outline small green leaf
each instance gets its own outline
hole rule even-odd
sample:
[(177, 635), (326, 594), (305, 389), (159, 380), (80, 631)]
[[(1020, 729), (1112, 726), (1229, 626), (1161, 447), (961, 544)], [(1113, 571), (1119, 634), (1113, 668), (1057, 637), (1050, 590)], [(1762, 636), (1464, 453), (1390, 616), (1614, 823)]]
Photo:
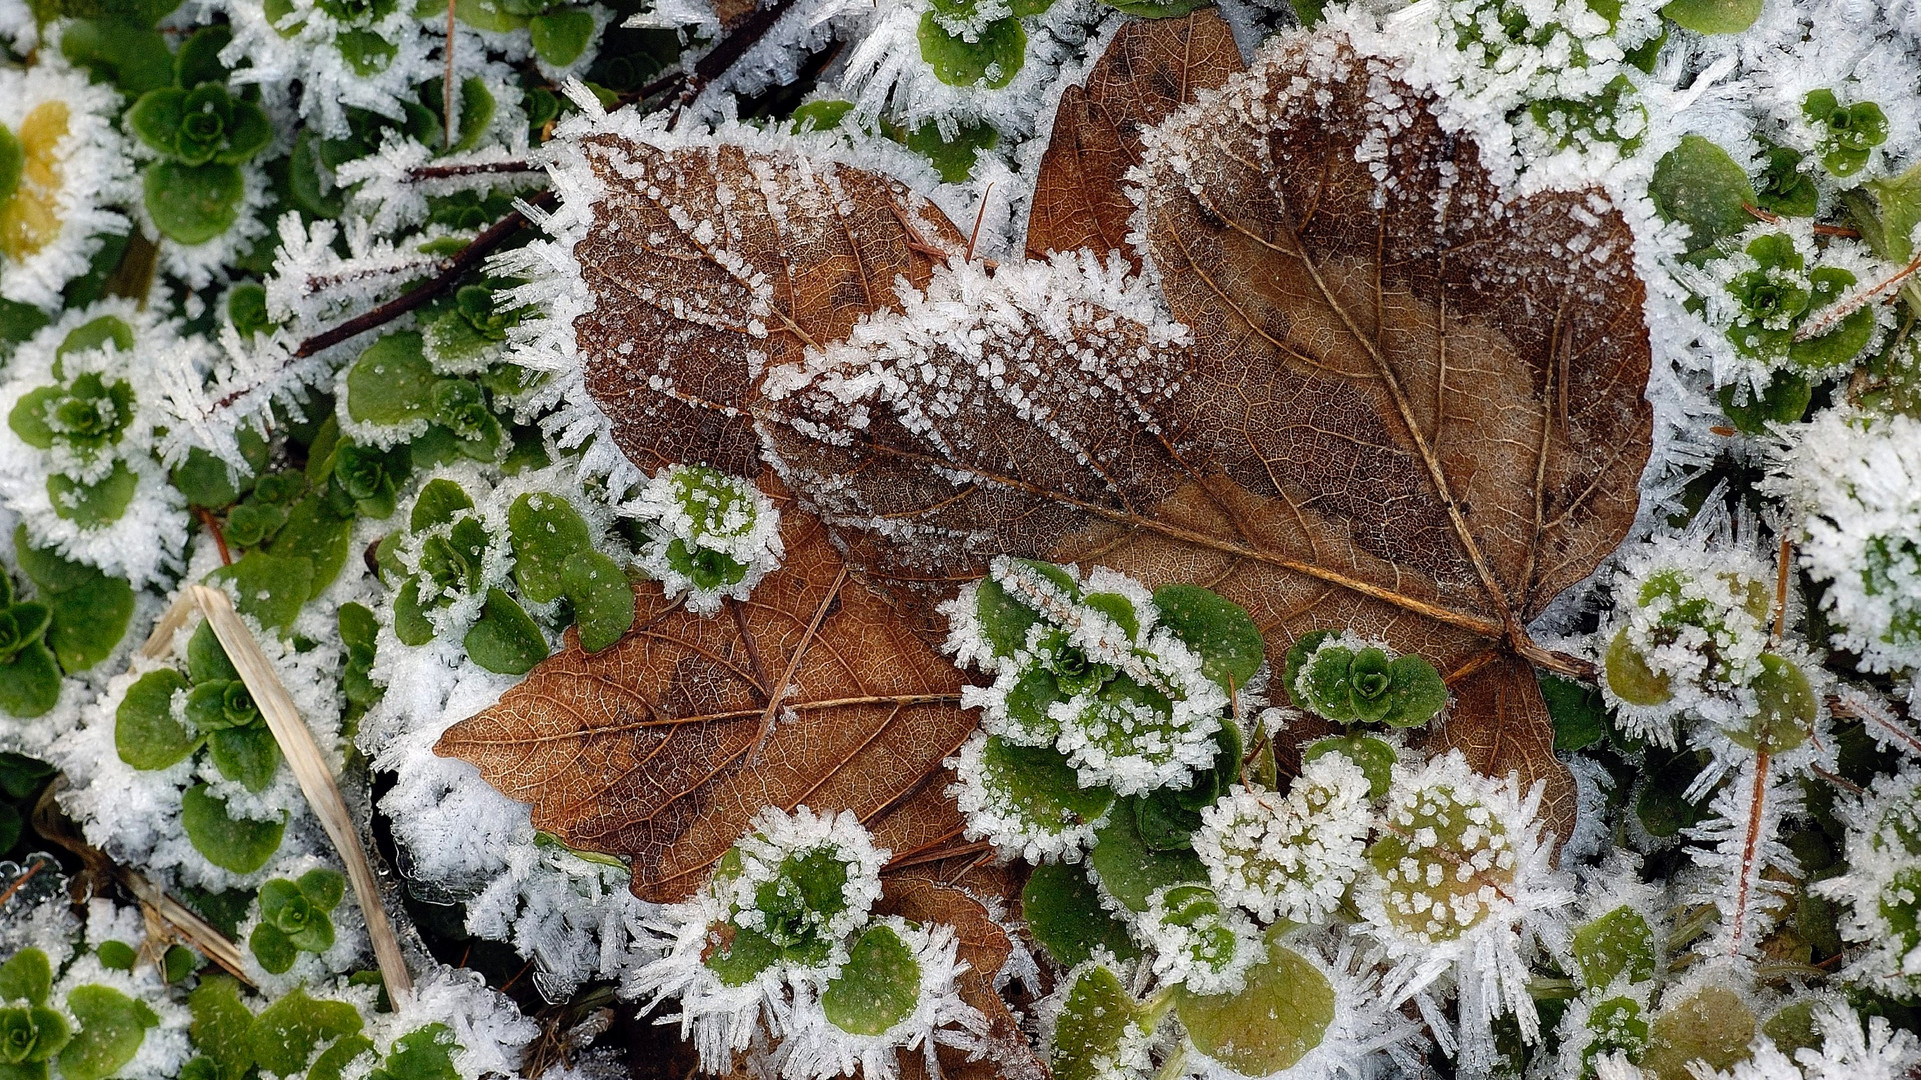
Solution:
[(213, 730), (208, 736), (210, 759), (225, 778), (239, 783), (250, 791), (262, 792), (270, 785), (281, 761), (281, 753), (277, 742), (263, 721), (245, 726)]
[[(1717, 396), (1724, 414), (1738, 430), (1748, 434), (1759, 435), (1767, 432), (1771, 423), (1796, 423), (1804, 417), (1812, 401), (1813, 387), (1807, 377), (1795, 371), (1784, 369), (1773, 372), (1767, 385), (1759, 395), (1735, 383), (1720, 388)], [(1790, 347), (1790, 355), (1800, 345)]]
[(562, 581), (565, 593), (574, 610), (581, 648), (590, 653), (598, 652), (618, 642), (636, 621), (636, 603), (633, 589), (621, 567), (609, 556), (590, 548), (574, 553), (563, 566)]
[(227, 83), (230, 69), (219, 60), (219, 54), (233, 38), (232, 29), (223, 23), (200, 28), (184, 41), (174, 59), (175, 81), (178, 86), (191, 90), (204, 83)]
[(276, 534), (266, 549), (267, 554), (279, 557), (297, 558), (310, 563), (311, 579), (305, 600), (315, 599), (337, 579), (350, 554), (353, 524), (352, 517), (339, 515), (322, 494), (312, 494), (298, 501), (289, 512), (287, 522)]
[(0, 664), (0, 709), (15, 717), (25, 719), (43, 715), (57, 705), (62, 681), (61, 672), (53, 654), (42, 641), (36, 639), (27, 643), (9, 660)]
[(234, 818), (229, 814), (226, 802), (210, 792), (206, 785), (200, 784), (188, 789), (183, 796), (181, 822), (195, 850), (215, 865), (238, 874), (251, 874), (261, 869), (278, 849), (285, 829), (285, 820), (267, 821)]
[(263, 922), (255, 927), (249, 936), (248, 943), (249, 948), (263, 969), (273, 974), (282, 974), (290, 970), (298, 956), (299, 951), (283, 932), (271, 924)]
[(124, 462), (116, 461), (105, 478), (91, 483), (80, 483), (63, 474), (50, 474), (46, 480), (46, 488), (56, 516), (72, 521), (80, 529), (96, 529), (111, 524), (122, 516), (137, 490), (139, 480)]
[(1554, 747), (1557, 752), (1575, 752), (1599, 742), (1606, 735), (1606, 707), (1599, 690), (1550, 673), (1541, 673), (1538, 679), (1555, 733)]
[(903, 130), (890, 126), (887, 130), (888, 134), (914, 152), (928, 158), (945, 183), (958, 183), (966, 180), (973, 170), (979, 151), (993, 148), (999, 143), (1000, 133), (993, 127), (983, 124), (963, 124), (951, 138), (942, 133), (937, 123), (930, 121), (911, 130)]
[(1000, 814), (1019, 814), (1025, 823), (1024, 831), (1054, 835), (1099, 820), (1114, 802), (1114, 793), (1106, 788), (1084, 788), (1079, 786), (1075, 769), (1051, 746), (1032, 747), (1014, 744), (996, 736), (987, 738), (982, 752), (980, 772), (975, 779), (990, 795), (990, 803)]
[(1340, 645), (1327, 645), (1320, 648), (1309, 657), (1298, 680), (1288, 688), (1298, 696), (1297, 704), (1334, 722), (1348, 722), (1361, 718), (1362, 714), (1354, 702), (1350, 674), (1356, 658), (1355, 651)]
[(79, 1029), (61, 1052), (58, 1061), (63, 1080), (105, 1080), (132, 1060), (144, 1041), (147, 1029), (158, 1024), (158, 1018), (146, 1004), (110, 987), (90, 984), (75, 988), (67, 996), (67, 1008), (79, 1023)]
[(304, 873), (296, 882), (301, 892), (321, 911), (330, 912), (339, 904), (344, 895), (346, 880), (340, 872), (324, 867), (318, 867)]
[(196, 951), (188, 946), (177, 944), (169, 947), (163, 955), (159, 966), (164, 981), (171, 984), (179, 983), (198, 970), (202, 966), (203, 960)]
[(1396, 727), (1415, 727), (1432, 720), (1446, 706), (1449, 692), (1438, 670), (1422, 657), (1410, 654), (1397, 657), (1388, 666), (1390, 684), (1388, 692), (1390, 704), (1382, 720)]
[(1688, 225), (1691, 229), (1690, 254), (1705, 252), (1719, 241), (1739, 234), (1758, 220), (1745, 208), (1757, 199), (1746, 172), (1725, 150), (1700, 135), (1685, 135), (1677, 146), (1659, 159), (1649, 184), (1649, 195), (1664, 218)]
[(1199, 995), (1177, 990), (1175, 1009), (1195, 1050), (1243, 1077), (1263, 1077), (1292, 1068), (1321, 1043), (1335, 1018), (1335, 992), (1325, 974), (1303, 955), (1278, 943), (1285, 929), (1279, 925), (1268, 933), (1267, 958), (1248, 971), (1240, 994)]
[(459, 1074), (452, 1062), (452, 1052), (458, 1048), (452, 1030), (443, 1024), (433, 1022), (396, 1040), (385, 1062), (369, 1075), (369, 1080), (459, 1080)]
[(940, 24), (935, 13), (930, 11), (923, 15), (917, 31), (921, 56), (941, 82), (960, 87), (983, 86), (989, 89), (998, 89), (1009, 85), (1024, 64), (1027, 35), (1018, 18), (1008, 17), (995, 20), (980, 29), (977, 39), (971, 42), (951, 33)]
[(1766, 0), (1671, 0), (1661, 11), (1664, 16), (1684, 28), (1704, 34), (1732, 34), (1744, 31), (1757, 19)]
[(431, 412), (433, 387), (440, 379), (425, 357), (422, 337), (418, 332), (389, 333), (365, 349), (348, 372), (346, 383), (348, 394), (344, 407), (354, 420), (367, 424), (396, 425), (427, 418)]
[(1624, 626), (1612, 640), (1603, 658), (1602, 673), (1609, 690), (1628, 704), (1643, 706), (1659, 705), (1672, 698), (1672, 687), (1668, 676), (1653, 671), (1628, 636), (1627, 630)]
[(1154, 851), (1147, 846), (1138, 830), (1136, 800), (1130, 799), (1116, 807), (1096, 833), (1096, 843), (1089, 856), (1090, 864), (1107, 893), (1129, 910), (1145, 912), (1150, 894), (1161, 887), (1186, 882), (1207, 881), (1207, 870), (1190, 849)]
[(320, 1054), (306, 1074), (306, 1080), (342, 1080), (343, 1073), (349, 1064), (364, 1055), (372, 1054), (376, 1048), (374, 1043), (363, 1036), (353, 1035), (337, 1039)]
[(848, 113), (852, 111), (854, 103), (850, 101), (829, 99), (808, 102), (796, 107), (789, 117), (790, 126), (795, 132), (816, 131), (829, 131), (837, 128)]
[(280, 629), (291, 625), (312, 592), (313, 564), (305, 558), (287, 557), (256, 551), (247, 553), (230, 565), (218, 568), (207, 575), (206, 580), (211, 583), (233, 585), (236, 607), (240, 612), (253, 618), (267, 629)]
[(96, 956), (104, 967), (112, 970), (131, 971), (137, 963), (138, 955), (131, 945), (117, 940), (109, 940), (100, 943), (95, 950)]
[(254, 1018), (241, 996), (238, 983), (230, 977), (218, 976), (203, 980), (187, 997), (191, 1019), (189, 1034), (193, 1047), (217, 1065), (219, 1080), (241, 1080), (252, 1066), (252, 1057), (248, 1037)]
[(395, 593), (394, 604), (393, 625), (396, 636), (403, 644), (417, 647), (432, 640), (436, 632), (419, 599), (420, 578), (410, 576)]
[(1385, 795), (1391, 782), (1393, 766), (1398, 762), (1398, 756), (1392, 745), (1379, 738), (1360, 734), (1324, 738), (1309, 744), (1301, 751), (1303, 765), (1325, 754), (1337, 753), (1357, 765), (1369, 780), (1369, 799), (1379, 799)]
[(1654, 977), (1656, 963), (1652, 930), (1645, 917), (1631, 907), (1623, 905), (1577, 928), (1573, 936), (1572, 949), (1581, 977), (1588, 988), (1597, 990), (1606, 988), (1625, 972), (1631, 982), (1642, 982)]
[(1036, 866), (1022, 890), (1022, 914), (1033, 937), (1064, 968), (1073, 968), (1093, 957), (1095, 949), (1105, 949), (1121, 962), (1140, 955), (1124, 924), (1107, 911), (1101, 902), (1100, 889), (1088, 878), (1083, 864), (1062, 862)]
[(534, 603), (548, 603), (564, 594), (563, 571), (569, 559), (577, 553), (591, 549), (591, 536), (586, 521), (566, 498), (543, 492), (533, 492), (519, 496), (508, 509), (508, 531), (515, 558), (514, 575), (523, 597)]
[(164, 769), (186, 758), (199, 746), (200, 738), (173, 717), (171, 704), (174, 694), (187, 688), (187, 680), (170, 667), (146, 673), (130, 687), (116, 711), (115, 741), (118, 754), (125, 763), (138, 770)]
[(548, 656), (548, 646), (538, 627), (519, 605), (503, 590), (496, 588), (489, 590), (480, 616), (463, 640), (463, 645), (471, 659), (482, 668), (495, 673), (517, 675), (524, 674)]
[(1143, 1011), (1116, 974), (1104, 966), (1092, 966), (1078, 970), (1065, 994), (1048, 1051), (1048, 1064), (1056, 1080), (1104, 1080), (1117, 1075), (1111, 1063), (1125, 1040), (1144, 1037)]
[(116, 19), (81, 18), (69, 23), (61, 37), (60, 50), (67, 60), (116, 85), (123, 94), (136, 98), (148, 91), (169, 85), (173, 78), (172, 54), (164, 37), (147, 25)]
[(533, 47), (540, 58), (553, 67), (562, 68), (570, 66), (585, 52), (595, 29), (595, 20), (590, 11), (578, 8), (565, 8), (534, 16), (529, 25)]
[(1648, 1045), (1639, 1062), (1646, 1073), (1657, 1080), (1687, 1080), (1705, 1066), (1708, 1075), (1729, 1071), (1738, 1063), (1748, 1059), (1758, 1021), (1740, 993), (1726, 986), (1706, 985), (1685, 997), (1670, 994), (1651, 1025)]
[(363, 1021), (357, 1009), (345, 1002), (314, 999), (301, 988), (295, 988), (271, 1004), (254, 1019), (247, 1038), (255, 1064), (264, 1070), (286, 1076), (296, 1075), (305, 1069), (319, 1047), (336, 1038), (357, 1034), (363, 1029)]
[(38, 449), (51, 449), (55, 443), (55, 434), (47, 420), (48, 410), (65, 397), (65, 390), (59, 386), (44, 386), (28, 392), (19, 399), (9, 413), (8, 419), (9, 427), (23, 442)]
[(205, 243), (227, 232), (235, 223), (244, 194), (244, 183), (241, 171), (237, 165), (212, 162), (192, 166), (164, 159), (149, 165), (143, 175), (144, 203), (155, 225), (163, 235), (184, 245), (192, 246)]
[(821, 996), (821, 1006), (828, 1021), (844, 1031), (857, 1036), (876, 1036), (885, 1032), (913, 1013), (921, 993), (921, 969), (911, 950), (891, 926), (884, 924), (870, 926), (857, 940), (839, 974), (829, 981)]
[(175, 85), (149, 91), (140, 97), (128, 111), (125, 117), (125, 126), (150, 148), (165, 155), (172, 155), (175, 139), (183, 118), (186, 91)]
[(38, 947), (21, 948), (0, 967), (0, 1001), (24, 1001), (33, 1005), (45, 1005), (50, 990), (52, 977), (51, 965), (47, 954)]
[[(468, 25), (488, 32), (503, 33), (526, 27), (530, 21), (527, 16), (514, 14), (505, 10), (497, 0), (455, 0), (456, 19)], [(437, 8), (444, 11), (444, 5)]]
[(1153, 598), (1162, 622), (1191, 649), (1201, 655), (1203, 674), (1231, 693), (1247, 686), (1264, 662), (1265, 643), (1257, 625), (1243, 607), (1210, 590), (1190, 585), (1171, 585), (1155, 590)]

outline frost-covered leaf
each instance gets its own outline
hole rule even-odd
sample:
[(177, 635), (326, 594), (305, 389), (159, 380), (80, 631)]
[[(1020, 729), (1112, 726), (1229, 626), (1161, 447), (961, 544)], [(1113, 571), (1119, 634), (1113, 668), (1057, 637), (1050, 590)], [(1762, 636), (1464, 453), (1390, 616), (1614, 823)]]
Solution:
[(1528, 660), (1548, 658), (1523, 629), (1558, 593), (1587, 576), (1633, 523), (1652, 422), (1643, 394), (1650, 358), (1628, 225), (1600, 191), (1505, 193), (1469, 138), (1442, 127), (1430, 96), (1398, 82), (1391, 64), (1356, 56), (1337, 35), (1286, 36), (1214, 103), (1181, 112), (1148, 135), (1138, 216), (1166, 304), (1193, 337), (1163, 323), (1128, 285), (1078, 263), (943, 271), (903, 315), (878, 315), (798, 368), (772, 372), (760, 416), (786, 480), (825, 515), (859, 571), (928, 601), (982, 572), (993, 553), (1109, 566), (1151, 584), (1206, 582), (1268, 627), (1268, 658), (1277, 668), (1293, 636), (1341, 625), (1454, 673), (1454, 705), (1436, 738), (1486, 772), (1547, 781), (1550, 829), (1569, 835), (1574, 786), (1552, 751), (1553, 732)]
[[(789, 811), (802, 803), (823, 814), (849, 808), (864, 819), (880, 845), (900, 853), (935, 844), (959, 825), (939, 765), (971, 732), (974, 719), (958, 707), (960, 675), (877, 595), (851, 579), (818, 521), (782, 508), (786, 562), (763, 580), (738, 615), (698, 616), (666, 599), (655, 584), (639, 588), (636, 627), (616, 645), (592, 656), (571, 642), (491, 708), (449, 729), (436, 750), (472, 761), (503, 793), (532, 803), (534, 827), (554, 834), (570, 847), (633, 857), (634, 890), (648, 900), (681, 899), (700, 884), (706, 871), (770, 804)], [(773, 684), (788, 688), (777, 700), (768, 695)]]
[(574, 332), (585, 361), (587, 389), (614, 423), (614, 439), (626, 455), (650, 471), (660, 465), (692, 462), (751, 477), (759, 471), (760, 447), (745, 412), (753, 379), (774, 363), (799, 361), (805, 346), (836, 341), (864, 314), (895, 305), (896, 278), (921, 286), (945, 254), (922, 243), (960, 252), (964, 239), (939, 211), (875, 173), (803, 160), (790, 152), (760, 155), (732, 145), (667, 150), (609, 134), (586, 138), (580, 150), (609, 191), (593, 205), (593, 224), (574, 252), (596, 305), (575, 321)]
[(1022, 891), (1022, 914), (1034, 939), (1062, 966), (1071, 968), (1092, 958), (1095, 948), (1105, 949), (1118, 960), (1131, 960), (1139, 954), (1124, 925), (1102, 906), (1099, 889), (1088, 877), (1083, 864), (1062, 862), (1036, 867)]
[(1030, 255), (1041, 258), (1054, 251), (1120, 251), (1138, 265), (1138, 257), (1125, 242), (1135, 208), (1121, 188), (1126, 172), (1141, 162), (1142, 132), (1193, 100), (1199, 90), (1216, 89), (1245, 67), (1226, 23), (1211, 7), (1180, 19), (1136, 21), (1125, 24), (1090, 73), (1085, 86), (1069, 86), (1063, 93), (1035, 187), (1026, 240)]
[(285, 820), (262, 820), (232, 817), (227, 802), (201, 784), (188, 789), (182, 797), (181, 824), (195, 850), (215, 865), (238, 874), (250, 874), (263, 867), (279, 847), (285, 828)]
[(67, 997), (67, 1009), (78, 1022), (78, 1028), (59, 1055), (59, 1071), (64, 1080), (104, 1080), (132, 1060), (145, 1039), (147, 1029), (157, 1024), (159, 1019), (147, 1004), (111, 987), (91, 984), (75, 988)]

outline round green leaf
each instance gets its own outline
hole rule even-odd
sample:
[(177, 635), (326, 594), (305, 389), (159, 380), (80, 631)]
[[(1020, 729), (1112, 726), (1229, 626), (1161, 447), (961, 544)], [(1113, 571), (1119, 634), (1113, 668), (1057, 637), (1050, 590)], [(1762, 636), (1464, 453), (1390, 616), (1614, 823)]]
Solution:
[(533, 492), (519, 496), (510, 506), (508, 513), (508, 531), (515, 558), (514, 574), (522, 595), (534, 603), (547, 603), (564, 594), (563, 571), (569, 559), (577, 553), (591, 549), (591, 538), (588, 526), (577, 510), (564, 498), (544, 492)]
[(138, 961), (138, 955), (131, 945), (117, 940), (109, 940), (101, 943), (94, 951), (103, 966), (113, 970), (131, 971)]
[(7, 662), (0, 665), (0, 709), (17, 718), (30, 718), (43, 715), (58, 702), (62, 678), (53, 653), (41, 640), (36, 639), (29, 642)]
[(290, 626), (312, 592), (313, 564), (306, 558), (275, 555), (253, 550), (229, 565), (208, 573), (206, 580), (213, 583), (234, 585), (237, 609), (270, 630)]
[(281, 974), (289, 970), (297, 958), (299, 951), (285, 933), (270, 923), (262, 922), (249, 934), (248, 944), (257, 961), (268, 973)]
[(431, 412), (433, 388), (440, 378), (425, 358), (422, 335), (412, 332), (386, 334), (364, 350), (349, 371), (346, 382), (348, 394), (343, 406), (351, 417), (362, 424), (396, 425), (427, 418)]
[(1648, 1046), (1639, 1063), (1652, 1080), (1690, 1080), (1702, 1062), (1710, 1073), (1723, 1072), (1750, 1056), (1749, 1048), (1757, 1025), (1756, 1017), (1736, 989), (1710, 984), (1677, 1001), (1666, 1001), (1651, 1026)]
[(1110, 1064), (1128, 1036), (1142, 1037), (1142, 1011), (1115, 973), (1102, 965), (1079, 969), (1067, 990), (1048, 1051), (1048, 1063), (1056, 1080), (1103, 1080), (1114, 1075)]
[(1572, 949), (1579, 971), (1586, 986), (1592, 989), (1604, 989), (1624, 972), (1632, 983), (1653, 978), (1655, 967), (1652, 930), (1645, 917), (1631, 907), (1623, 905), (1579, 927), (1573, 937)]
[(632, 587), (618, 563), (607, 555), (590, 548), (575, 553), (565, 563), (562, 576), (564, 591), (574, 611), (581, 647), (589, 653), (599, 652), (620, 640), (636, 621), (636, 602)]
[(592, 37), (595, 27), (594, 17), (588, 10), (577, 8), (566, 8), (534, 16), (529, 25), (533, 47), (540, 58), (554, 67), (566, 67), (574, 63), (584, 52)]
[(1389, 664), (1389, 707), (1382, 719), (1389, 724), (1400, 727), (1412, 727), (1427, 723), (1438, 715), (1447, 702), (1448, 690), (1438, 670), (1423, 658), (1411, 654), (1398, 657)]
[(1687, 135), (1657, 162), (1648, 192), (1663, 217), (1686, 224), (1691, 228), (1690, 252), (1703, 252), (1722, 239), (1739, 234), (1757, 220), (1745, 207), (1757, 199), (1745, 170), (1717, 145), (1700, 135)]
[(298, 501), (289, 512), (286, 525), (279, 530), (266, 550), (270, 555), (301, 559), (311, 564), (311, 579), (306, 599), (313, 600), (337, 579), (350, 554), (353, 519), (336, 513), (323, 495), (315, 494)]
[(80, 483), (63, 474), (50, 474), (46, 480), (46, 487), (56, 516), (73, 521), (81, 529), (95, 529), (111, 524), (122, 516), (137, 490), (138, 478), (124, 463), (116, 461), (106, 477), (93, 483)]
[(496, 588), (489, 590), (480, 616), (463, 640), (463, 645), (471, 659), (482, 668), (496, 673), (516, 675), (524, 674), (548, 656), (548, 646), (538, 627), (519, 605), (503, 590)]
[(255, 1018), (246, 1036), (253, 1060), (262, 1069), (285, 1076), (297, 1075), (303, 1071), (320, 1046), (336, 1038), (359, 1034), (364, 1024), (357, 1009), (345, 1002), (313, 999), (302, 988), (295, 988), (272, 1003)]
[(164, 769), (184, 759), (198, 747), (201, 739), (173, 717), (171, 706), (173, 694), (187, 688), (187, 680), (173, 669), (164, 668), (146, 673), (130, 687), (116, 712), (115, 743), (120, 758), (133, 768), (143, 770)]
[(9, 413), (8, 420), (9, 426), (22, 441), (38, 449), (51, 449), (55, 442), (55, 434), (47, 420), (48, 410), (66, 396), (61, 386), (44, 386), (28, 392), (19, 399)]
[(35, 1005), (44, 1005), (51, 986), (52, 973), (49, 958), (43, 950), (33, 947), (18, 949), (0, 968), (0, 1001), (23, 1001)]
[(295, 882), (303, 895), (320, 911), (329, 912), (335, 908), (344, 896), (346, 881), (340, 872), (324, 867), (317, 867), (305, 873)]
[(1083, 863), (1062, 863), (1038, 865), (1033, 871), (1022, 891), (1022, 914), (1034, 939), (1064, 968), (1072, 968), (1090, 959), (1097, 948), (1106, 950), (1118, 960), (1131, 960), (1139, 954), (1124, 924), (1107, 911), (1101, 901), (1099, 888), (1088, 878)]
[(1081, 788), (1074, 769), (1059, 752), (1048, 746), (1036, 747), (1018, 745), (997, 737), (989, 737), (984, 747), (978, 781), (992, 795), (991, 804), (1002, 813), (1018, 812), (1033, 832), (1055, 834), (1095, 821), (1107, 813), (1115, 798), (1108, 788)]
[(175, 138), (183, 120), (186, 91), (175, 85), (149, 91), (140, 97), (128, 111), (125, 118), (125, 125), (148, 147), (165, 155), (173, 155)]
[(236, 980), (222, 976), (204, 979), (187, 997), (191, 1019), (189, 1035), (194, 1048), (217, 1066), (218, 1080), (240, 1080), (252, 1066), (252, 1056), (247, 1037), (255, 1019), (241, 997)]
[(161, 161), (150, 164), (144, 172), (143, 185), (145, 205), (157, 228), (168, 238), (189, 246), (201, 244), (225, 233), (235, 223), (244, 194), (244, 183), (240, 169), (236, 165), (213, 162), (191, 166), (173, 161)]
[(1266, 959), (1247, 973), (1243, 990), (1237, 994), (1201, 996), (1178, 990), (1175, 1008), (1196, 1050), (1242, 1076), (1261, 1077), (1291, 1068), (1320, 1044), (1335, 1015), (1335, 993), (1327, 977), (1304, 956), (1278, 943), (1279, 934), (1270, 932)]
[(97, 985), (84, 985), (74, 989), (67, 997), (67, 1008), (79, 1023), (79, 1029), (61, 1052), (58, 1061), (63, 1080), (105, 1080), (132, 1060), (144, 1041), (146, 1029), (158, 1024), (158, 1018), (146, 1004), (110, 987)]
[(208, 736), (210, 759), (225, 778), (239, 783), (250, 791), (263, 792), (271, 783), (281, 761), (281, 752), (273, 735), (263, 721), (245, 726), (213, 730)]
[(251, 874), (263, 867), (279, 847), (285, 828), (285, 821), (264, 821), (252, 819), (236, 819), (229, 815), (226, 802), (212, 794), (203, 783), (186, 790), (182, 803), (182, 825), (195, 849), (215, 865), (238, 874)]
[(923, 14), (918, 30), (918, 39), (921, 55), (941, 82), (962, 87), (981, 85), (991, 89), (1004, 87), (1013, 80), (1023, 65), (1027, 36), (1019, 20), (1012, 17), (1002, 18), (989, 23), (980, 30), (977, 40), (969, 42), (942, 27), (933, 11)]
[(821, 1006), (828, 1020), (842, 1030), (855, 1035), (879, 1036), (913, 1013), (921, 992), (921, 971), (912, 951), (891, 926), (882, 924), (869, 927), (857, 940), (839, 974), (829, 982), (821, 997)]
[(1149, 895), (1161, 887), (1186, 882), (1203, 882), (1207, 880), (1207, 870), (1191, 849), (1155, 851), (1148, 847), (1138, 831), (1136, 800), (1129, 799), (1109, 813), (1107, 820), (1096, 832), (1096, 843), (1089, 856), (1089, 862), (1107, 893), (1128, 909), (1137, 912), (1147, 911)]
[(1173, 585), (1154, 590), (1153, 599), (1162, 623), (1201, 657), (1203, 674), (1231, 693), (1246, 686), (1264, 663), (1265, 642), (1258, 628), (1245, 608), (1208, 589), (1190, 585)]

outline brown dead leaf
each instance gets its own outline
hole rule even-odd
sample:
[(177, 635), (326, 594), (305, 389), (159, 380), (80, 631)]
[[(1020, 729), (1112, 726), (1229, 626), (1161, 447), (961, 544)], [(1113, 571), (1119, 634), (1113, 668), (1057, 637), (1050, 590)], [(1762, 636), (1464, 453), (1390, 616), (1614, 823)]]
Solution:
[(1227, 24), (1212, 7), (1181, 18), (1133, 21), (1124, 25), (1090, 73), (1085, 87), (1071, 86), (1062, 95), (1036, 182), (1026, 242), (1030, 257), (1041, 258), (1054, 251), (1120, 251), (1139, 268), (1138, 256), (1125, 243), (1135, 208), (1121, 188), (1127, 171), (1141, 162), (1141, 133), (1193, 101), (1198, 91), (1218, 88), (1245, 67)]
[(896, 182), (870, 172), (802, 158), (790, 152), (754, 153), (733, 145), (665, 149), (605, 132), (584, 138), (578, 147), (606, 192), (593, 206), (593, 221), (574, 253), (595, 304), (574, 323), (588, 390), (611, 421), (621, 450), (641, 468), (695, 461), (749, 476), (759, 473), (759, 443), (743, 410), (756, 377), (771, 364), (796, 360), (806, 345), (836, 341), (865, 313), (896, 306), (896, 279), (924, 285), (931, 268), (965, 243), (942, 213)]
[(882, 599), (850, 577), (820, 523), (782, 498), (785, 563), (763, 580), (737, 614), (703, 618), (665, 600), (657, 584), (639, 586), (636, 628), (620, 643), (598, 654), (586, 655), (573, 638), (491, 708), (448, 729), (435, 752), (468, 760), (501, 792), (532, 804), (533, 824), (577, 848), (632, 857), (634, 892), (655, 902), (682, 898), (703, 883), (706, 870), (767, 806), (855, 812), (899, 863), (961, 878), (979, 852), (965, 842), (941, 764), (971, 732), (976, 722), (959, 708), (960, 673), (909, 629)]
[(1019, 283), (973, 306), (997, 321), (978, 339), (929, 337), (887, 320), (795, 370), (770, 376), (764, 430), (790, 484), (825, 515), (858, 569), (901, 592), (937, 599), (1002, 553), (1111, 566), (1151, 583), (1196, 582), (1219, 590), (1253, 611), (1277, 665), (1293, 637), (1312, 628), (1349, 627), (1455, 671), (1456, 705), (1438, 738), (1485, 770), (1549, 782), (1547, 820), (1565, 838), (1573, 817), (1573, 782), (1559, 763), (1530, 663), (1582, 670), (1531, 642), (1525, 625), (1616, 547), (1633, 521), (1652, 422), (1643, 394), (1650, 360), (1627, 224), (1599, 191), (1509, 195), (1491, 176), (1471, 138), (1442, 128), (1430, 96), (1398, 82), (1384, 62), (1356, 56), (1343, 38), (1326, 32), (1286, 37), (1210, 105), (1181, 112), (1147, 136), (1142, 217), (1159, 287), (1174, 316), (1193, 331), (1191, 348), (1165, 342), (1140, 321), (1103, 314), (1091, 289), (1075, 320)]

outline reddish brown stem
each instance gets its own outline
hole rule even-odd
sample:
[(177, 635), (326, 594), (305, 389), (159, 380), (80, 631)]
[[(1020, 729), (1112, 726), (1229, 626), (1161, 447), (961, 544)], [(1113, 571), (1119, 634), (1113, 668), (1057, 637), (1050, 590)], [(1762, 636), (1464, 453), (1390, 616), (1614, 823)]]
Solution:
[(1756, 752), (1754, 778), (1750, 798), (1750, 806), (1738, 873), (1737, 891), (1730, 919), (1730, 952), (1738, 952), (1744, 937), (1754, 881), (1753, 867), (1758, 855), (1765, 807), (1770, 755), (1764, 744)]
[(233, 565), (229, 548), (219, 523), (211, 511), (203, 507), (196, 507), (195, 513), (210, 532), (215, 542), (223, 566)]

